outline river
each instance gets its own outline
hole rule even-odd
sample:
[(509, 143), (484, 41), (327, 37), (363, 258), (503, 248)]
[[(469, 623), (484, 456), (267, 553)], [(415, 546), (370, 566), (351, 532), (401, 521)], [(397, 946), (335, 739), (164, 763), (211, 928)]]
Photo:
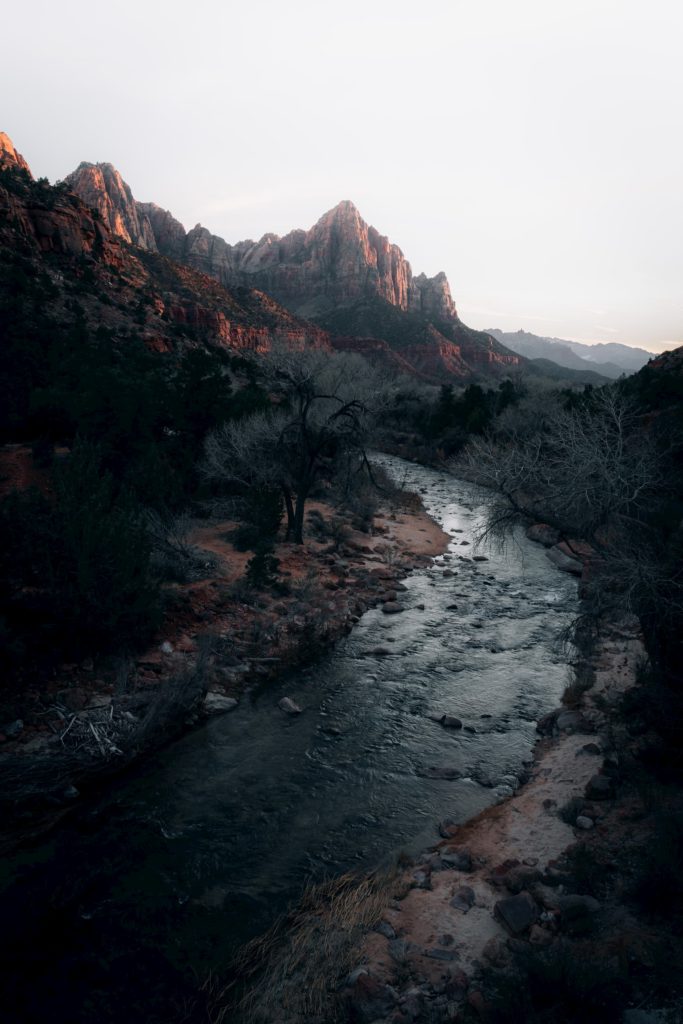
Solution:
[[(0, 914), (5, 982), (2, 1001), (14, 1021), (170, 1022), (183, 1019), (199, 980), (221, 969), (236, 946), (265, 929), (308, 883), (350, 869), (367, 869), (403, 850), (412, 854), (437, 840), (436, 824), (444, 817), (461, 822), (511, 792), (530, 757), (538, 718), (557, 704), (570, 672), (557, 646), (557, 636), (577, 611), (576, 582), (554, 569), (542, 548), (527, 541), (521, 532), (502, 550), (474, 543), (482, 518), (482, 493), (475, 485), (388, 457), (381, 458), (410, 488), (420, 492), (427, 510), (453, 538), (447, 555), (407, 577), (399, 616), (369, 610), (349, 635), (312, 666), (244, 699), (236, 710), (186, 735), (71, 815), (45, 839), (5, 861), (0, 878)], [(287, 694), (305, 710), (289, 718), (276, 705)], [(464, 728), (446, 729), (436, 720), (443, 714), (458, 716)]]

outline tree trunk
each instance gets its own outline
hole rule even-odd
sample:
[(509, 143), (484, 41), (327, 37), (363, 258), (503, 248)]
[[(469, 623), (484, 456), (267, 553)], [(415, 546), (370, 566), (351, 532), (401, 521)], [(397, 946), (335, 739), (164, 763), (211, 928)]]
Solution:
[(285, 537), (285, 541), (291, 540), (295, 527), (295, 513), (291, 493), (287, 488), (283, 488), (283, 492), (287, 519), (287, 524)]
[(296, 504), (293, 527), (293, 541), (298, 544), (303, 544), (303, 531), (304, 519), (305, 503), (307, 495), (305, 491), (297, 493)]

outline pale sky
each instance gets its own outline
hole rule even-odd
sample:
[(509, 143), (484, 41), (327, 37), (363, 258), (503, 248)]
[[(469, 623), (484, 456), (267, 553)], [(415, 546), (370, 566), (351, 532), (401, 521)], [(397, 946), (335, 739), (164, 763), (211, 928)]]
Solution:
[(341, 199), (352, 199), (367, 220), (401, 246), (416, 273), (446, 271), (462, 318), (473, 327), (497, 327), (589, 341), (617, 341), (657, 350), (683, 344), (683, 5), (677, 0), (352, 0), (330, 3), (320, 0), (136, 0), (105, 4), (96, 0), (34, 0), (5, 7), (0, 72), (0, 123), (38, 176), (61, 179), (82, 160), (113, 162), (137, 196), (170, 209), (188, 228), (199, 222), (231, 242), (310, 225)]

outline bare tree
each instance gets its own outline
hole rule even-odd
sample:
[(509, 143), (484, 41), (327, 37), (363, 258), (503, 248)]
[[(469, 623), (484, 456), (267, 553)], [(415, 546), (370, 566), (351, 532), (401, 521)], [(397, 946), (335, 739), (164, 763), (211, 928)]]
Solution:
[(653, 508), (666, 494), (665, 457), (634, 404), (617, 386), (608, 386), (593, 393), (575, 407), (566, 408), (546, 400), (534, 410), (534, 419), (516, 413), (500, 422), (495, 436), (473, 438), (453, 469), (465, 469), (468, 475), (491, 488), (486, 531), (503, 537), (517, 521), (549, 523), (567, 537), (587, 540), (597, 552), (589, 589), (595, 610), (616, 606), (643, 614), (647, 610), (664, 607), (682, 600), (682, 583), (662, 561)]
[(387, 386), (365, 360), (353, 354), (300, 351), (277, 348), (264, 358), (262, 370), (273, 399), (272, 410), (251, 415), (239, 421), (226, 424), (210, 435), (206, 440), (204, 469), (208, 477), (236, 482), (246, 487), (259, 486), (279, 487), (282, 491), (287, 515), (287, 538), (302, 544), (305, 505), (315, 483), (341, 459), (355, 461), (358, 467), (367, 465), (366, 448), (373, 419), (385, 401)]

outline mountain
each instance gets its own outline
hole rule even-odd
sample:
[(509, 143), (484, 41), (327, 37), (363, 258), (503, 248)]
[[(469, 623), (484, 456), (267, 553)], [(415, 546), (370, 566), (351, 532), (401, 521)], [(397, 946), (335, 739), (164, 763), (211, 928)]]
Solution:
[(9, 136), (5, 132), (0, 132), (0, 169), (19, 169), (32, 177), (29, 166), (25, 159), (16, 150)]
[(530, 368), (535, 368), (541, 376), (557, 381), (563, 381), (577, 385), (584, 385), (601, 386), (610, 382), (610, 378), (602, 374), (590, 369), (585, 370), (566, 367), (548, 359), (542, 358), (530, 358), (529, 363)]
[(265, 292), (295, 314), (315, 322), (336, 336), (336, 346), (365, 352), (370, 358), (382, 359), (431, 381), (501, 375), (522, 365), (524, 361), (485, 332), (471, 330), (459, 320), (446, 275), (415, 275), (400, 248), (364, 221), (354, 204), (346, 199), (325, 214), (308, 230), (295, 230), (282, 237), (267, 233), (257, 242), (247, 240), (232, 245), (198, 224), (188, 233), (177, 219), (154, 203), (136, 202), (127, 184), (110, 164), (82, 164), (64, 182), (98, 212), (111, 231), (133, 244), (164, 255), (212, 277), (228, 288), (249, 287)]
[(590, 345), (556, 338), (538, 336), (523, 330), (515, 332), (504, 332), (498, 329), (491, 329), (487, 331), (510, 349), (530, 359), (540, 359), (549, 360), (560, 366), (576, 370), (593, 371), (607, 378), (616, 379), (622, 375), (635, 372), (648, 362), (652, 354), (642, 349), (634, 348), (616, 343), (610, 343)]
[[(171, 260), (151, 249), (128, 244), (124, 232), (137, 231), (140, 223), (124, 217), (122, 211), (106, 204), (87, 204), (64, 183), (52, 187), (43, 179), (34, 182), (28, 166), (4, 134), (0, 139), (0, 296), (10, 301), (18, 277), (28, 289), (27, 280), (43, 281), (46, 297), (41, 313), (50, 315), (56, 324), (81, 320), (94, 332), (101, 328), (120, 338), (135, 335), (151, 350), (171, 352), (183, 346), (209, 345), (240, 351), (265, 351), (275, 343), (331, 349), (330, 337), (317, 326), (294, 315), (268, 296), (246, 288), (227, 289), (210, 277)], [(121, 184), (114, 173), (102, 171), (100, 180), (118, 188)], [(120, 195), (129, 200), (125, 186)], [(99, 193), (88, 198), (99, 200)]]

